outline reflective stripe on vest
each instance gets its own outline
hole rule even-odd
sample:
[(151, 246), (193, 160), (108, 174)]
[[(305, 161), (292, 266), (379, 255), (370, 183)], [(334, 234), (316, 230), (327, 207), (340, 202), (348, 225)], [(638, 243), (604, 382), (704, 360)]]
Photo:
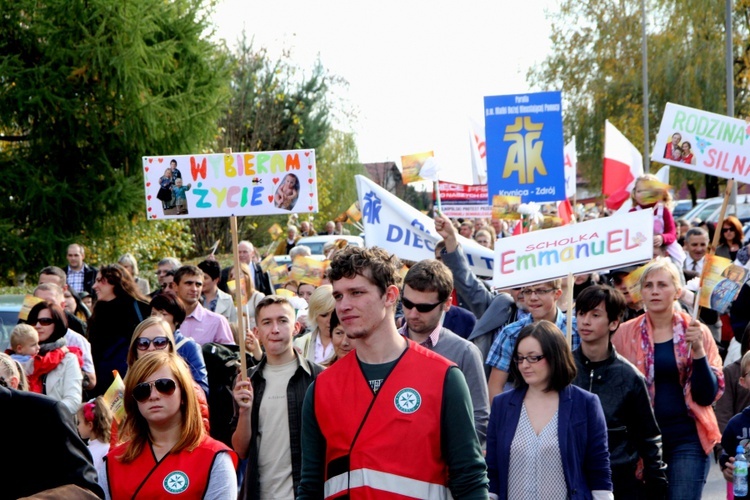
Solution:
[(440, 499), (445, 500), (452, 499), (448, 488), (444, 486), (384, 472), (368, 469), (358, 469), (335, 476), (325, 482), (324, 495), (327, 498), (347, 490), (363, 487), (367, 487), (377, 490), (420, 499)]

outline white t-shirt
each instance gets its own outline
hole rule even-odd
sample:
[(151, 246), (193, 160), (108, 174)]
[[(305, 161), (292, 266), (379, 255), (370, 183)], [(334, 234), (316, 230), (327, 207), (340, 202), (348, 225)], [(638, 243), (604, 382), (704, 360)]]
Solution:
[(289, 381), (298, 368), (298, 361), (296, 357), (292, 362), (281, 365), (272, 365), (266, 364), (263, 369), (263, 377), (265, 381), (265, 387), (259, 410), (258, 433), (258, 461), (260, 492), (260, 498), (267, 500), (286, 500), (294, 497), (290, 435), (288, 415), (287, 389)]

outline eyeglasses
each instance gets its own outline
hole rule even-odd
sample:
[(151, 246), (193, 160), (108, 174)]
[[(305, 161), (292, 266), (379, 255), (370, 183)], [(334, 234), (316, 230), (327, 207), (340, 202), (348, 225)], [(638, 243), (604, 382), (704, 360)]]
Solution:
[(54, 319), (52, 318), (37, 318), (37, 322), (34, 324), (39, 324), (43, 326), (49, 326), (54, 324)]
[(548, 289), (544, 289), (522, 290), (517, 294), (521, 297), (530, 297), (533, 295), (540, 297), (548, 294), (556, 290), (555, 288), (550, 288)]
[(161, 395), (170, 396), (176, 391), (176, 382), (173, 380), (165, 378), (161, 378), (151, 382), (144, 382), (136, 385), (133, 390), (132, 395), (135, 400), (140, 403), (145, 402), (151, 395), (153, 386)]
[(422, 313), (426, 313), (431, 311), (440, 305), (445, 302), (440, 302), (432, 304), (427, 304), (423, 303), (419, 304), (414, 303), (409, 300), (403, 297), (401, 300), (404, 308), (409, 309), (416, 308), (418, 312)]
[(524, 360), (528, 361), (529, 363), (533, 364), (537, 363), (544, 358), (544, 355), (540, 355), (536, 356), (515, 356), (514, 359), (517, 364), (522, 364)]
[(137, 350), (142, 351), (148, 350), (150, 345), (153, 344), (155, 350), (162, 350), (166, 348), (170, 343), (169, 338), (165, 337), (157, 337), (150, 339), (145, 337), (141, 337), (136, 340), (136, 346)]

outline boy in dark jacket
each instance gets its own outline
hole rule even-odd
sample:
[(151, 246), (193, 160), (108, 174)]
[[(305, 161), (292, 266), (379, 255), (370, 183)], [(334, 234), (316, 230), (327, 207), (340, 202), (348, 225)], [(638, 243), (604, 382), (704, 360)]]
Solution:
[[(624, 296), (612, 287), (601, 285), (596, 285), (587, 288), (580, 293), (575, 302), (578, 330), (582, 344), (573, 352), (578, 372), (572, 384), (598, 395), (604, 412), (608, 430), (608, 442), (615, 498), (665, 498), (668, 486), (666, 475), (666, 467), (662, 460), (661, 432), (655, 419), (643, 376), (634, 366), (616, 352), (609, 339), (617, 329), (627, 306)], [(639, 458), (643, 460), (643, 471), (637, 470)]]

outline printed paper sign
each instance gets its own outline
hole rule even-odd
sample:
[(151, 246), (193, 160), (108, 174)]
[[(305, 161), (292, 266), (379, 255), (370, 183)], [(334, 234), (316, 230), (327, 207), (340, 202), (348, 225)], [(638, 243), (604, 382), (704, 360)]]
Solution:
[[(467, 185), (440, 181), (438, 185), (441, 201), (441, 210), (445, 216), (457, 218), (489, 218), (491, 215), (491, 208), (487, 203), (487, 185)], [(433, 190), (433, 200), (437, 199)]]
[(327, 263), (311, 257), (301, 256), (297, 256), (293, 261), (291, 269), (289, 274), (289, 278), (300, 283), (309, 283), (316, 287), (321, 286), (326, 269)]
[(403, 183), (407, 184), (424, 180), (420, 175), (420, 172), (427, 158), (433, 157), (433, 151), (420, 153), (409, 155), (401, 156), (402, 164), (402, 175)]
[(490, 206), (482, 205), (468, 204), (466, 205), (442, 204), (442, 211), (445, 216), (453, 218), (481, 218), (486, 219), (492, 217), (492, 209)]
[(521, 202), (520, 197), (510, 196), (493, 196), (492, 205), (492, 219), (521, 220), (521, 215), (518, 211)]
[(284, 151), (152, 157), (143, 157), (143, 163), (147, 214), (148, 220), (283, 214), (318, 212), (316, 167), (314, 150), (290, 150)]
[(577, 274), (621, 267), (651, 260), (653, 256), (653, 214), (649, 211), (635, 211), (624, 214), (551, 229), (534, 231), (509, 238), (503, 238), (495, 242), (495, 258), (494, 287), (508, 288), (560, 278), (572, 273)]
[[(356, 179), (367, 247), (378, 246), (403, 259), (417, 261), (435, 257), (435, 244), (443, 238), (436, 232), (433, 220), (365, 177), (357, 174)], [(478, 276), (492, 276), (493, 260), (493, 251), (459, 235), (457, 238), (466, 254), (471, 269)]]
[(124, 404), (124, 396), (125, 384), (118, 371), (114, 370), (113, 372), (114, 376), (113, 382), (103, 395), (103, 399), (105, 403), (110, 409), (113, 415), (114, 420), (119, 424), (124, 418), (126, 414)]
[(559, 91), (526, 94), (484, 97), (489, 203), (494, 195), (520, 196), (523, 202), (535, 201), (540, 202), (565, 200), (565, 183), (561, 95)]
[(565, 194), (566, 198), (570, 198), (576, 196), (577, 164), (577, 154), (575, 140), (575, 136), (573, 136), (568, 144), (566, 144), (564, 148), (565, 182)]
[(637, 268), (623, 278), (623, 282), (627, 288), (632, 301), (632, 302), (637, 303), (642, 301), (642, 298), (640, 286), (640, 280), (643, 273), (648, 265), (648, 262), (647, 264)]
[(651, 159), (658, 162), (724, 178), (732, 178), (741, 182), (750, 182), (750, 156), (747, 145), (750, 144), (750, 123), (743, 120), (670, 103), (667, 103), (659, 130)]
[(748, 270), (742, 266), (733, 264), (731, 260), (714, 255), (707, 255), (702, 276), (699, 305), (716, 311), (720, 314), (726, 313), (748, 277)]

